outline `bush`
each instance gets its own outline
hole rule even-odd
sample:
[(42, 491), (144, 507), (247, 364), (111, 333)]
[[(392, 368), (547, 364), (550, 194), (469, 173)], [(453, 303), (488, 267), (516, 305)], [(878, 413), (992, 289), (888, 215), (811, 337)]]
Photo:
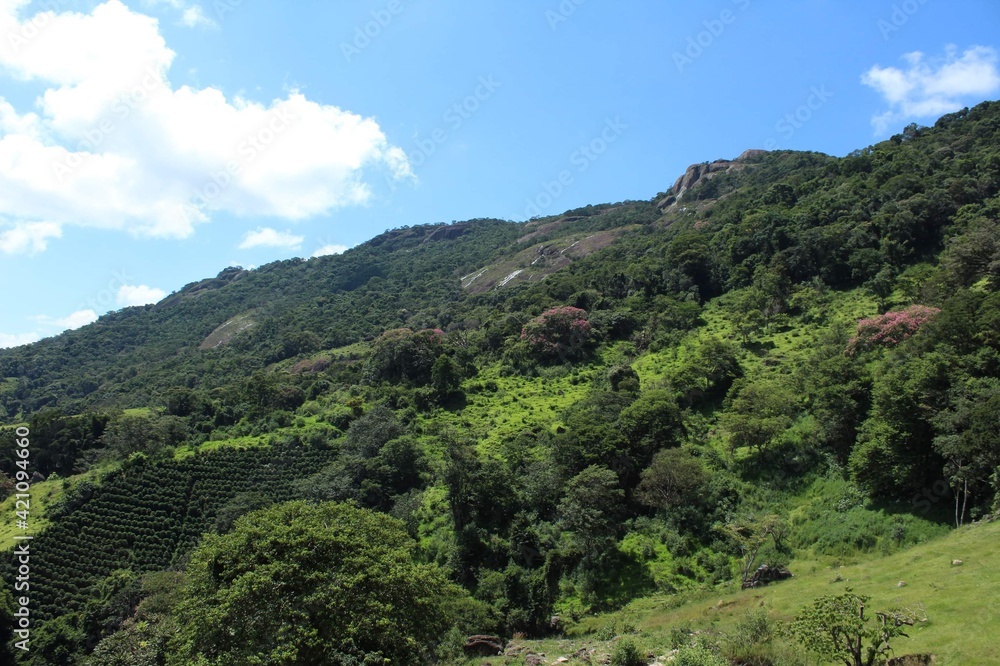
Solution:
[(738, 663), (758, 663), (767, 651), (767, 647), (774, 637), (775, 631), (770, 619), (766, 610), (762, 608), (749, 609), (735, 626), (732, 633), (728, 634), (724, 643), (724, 653), (731, 662)]
[(626, 638), (617, 642), (612, 651), (610, 664), (613, 666), (644, 666), (647, 662), (645, 658), (641, 653), (633, 640)]
[(693, 644), (679, 648), (675, 657), (674, 666), (729, 666), (729, 662), (725, 659), (708, 648), (699, 644)]

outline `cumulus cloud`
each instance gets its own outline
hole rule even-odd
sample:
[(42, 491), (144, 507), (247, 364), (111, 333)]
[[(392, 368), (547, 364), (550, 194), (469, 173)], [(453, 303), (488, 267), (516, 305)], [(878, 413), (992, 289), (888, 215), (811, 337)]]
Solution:
[(350, 248), (346, 246), (337, 244), (327, 244), (316, 250), (310, 257), (315, 258), (325, 256), (341, 254)]
[(271, 228), (257, 228), (259, 229), (247, 233), (239, 246), (239, 249), (250, 249), (262, 247), (290, 249), (298, 249), (304, 240), (304, 236), (297, 236), (287, 232), (280, 232)]
[(0, 333), (0, 349), (10, 348), (30, 344), (39, 340), (40, 336), (36, 333), (16, 334), (12, 334)]
[[(5, 0), (0, 7), (0, 75), (43, 87), (32, 110), (18, 109), (0, 95), (0, 218), (17, 229), (35, 224), (88, 226), (123, 230), (143, 236), (183, 238), (218, 214), (300, 220), (369, 201), (374, 170), (398, 179), (413, 177), (404, 150), (389, 143), (377, 122), (332, 105), (321, 104), (294, 90), (271, 102), (226, 97), (219, 89), (171, 85), (168, 74), (175, 55), (162, 37), (157, 20), (127, 8), (120, 0), (107, 0), (88, 13), (45, 11), (27, 15), (28, 0)], [(186, 13), (190, 21), (198, 23), (197, 5), (181, 0), (161, 0)]]
[(55, 320), (53, 323), (60, 328), (66, 330), (71, 330), (76, 329), (94, 322), (98, 320), (98, 315), (93, 309), (83, 309), (75, 312), (64, 318)]
[(947, 46), (944, 56), (929, 58), (922, 52), (912, 52), (903, 56), (906, 66), (902, 68), (874, 66), (862, 75), (862, 83), (874, 89), (883, 97), (889, 108), (871, 119), (878, 134), (886, 132), (891, 126), (917, 119), (933, 118), (963, 108), (967, 102), (978, 102), (1000, 90), (1000, 73), (998, 69), (998, 54), (995, 48), (974, 45), (960, 54), (955, 46)]
[(139, 306), (156, 303), (167, 296), (167, 292), (161, 289), (150, 287), (146, 285), (122, 285), (119, 289), (116, 295), (116, 304), (121, 307)]
[(57, 224), (49, 222), (17, 223), (13, 228), (5, 229), (0, 228), (0, 252), (7, 254), (36, 254), (45, 250), (49, 239), (61, 237), (62, 233), (61, 227)]

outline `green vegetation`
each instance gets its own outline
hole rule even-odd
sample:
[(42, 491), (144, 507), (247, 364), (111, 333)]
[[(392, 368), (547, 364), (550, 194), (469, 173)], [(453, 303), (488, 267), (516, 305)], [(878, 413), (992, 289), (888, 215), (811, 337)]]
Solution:
[[(243, 517), (230, 534), (206, 538), (192, 553), (187, 580), (175, 612), (177, 628), (168, 656), (168, 664), (289, 664), (338, 665), (358, 659), (368, 663), (416, 663), (454, 620), (449, 609), (456, 607), (459, 591), (438, 568), (413, 562), (412, 545), (401, 524), (385, 515), (337, 504), (309, 505), (301, 502), (284, 504)], [(246, 612), (250, 609), (270, 609), (266, 612)]]
[[(841, 158), (785, 151), (753, 155), (685, 192), (682, 204), (668, 197), (583, 208), (521, 225), (492, 219), (393, 230), (339, 256), (280, 262), (251, 271), (233, 269), (186, 287), (156, 306), (124, 309), (55, 339), (0, 354), (0, 494), (32, 479), (33, 650), (17, 657), (22, 665), (138, 663), (287, 664), (461, 663), (494, 655), (465, 653), (466, 635), (495, 635), (515, 649), (562, 650), (559, 633), (619, 664), (637, 664), (676, 648), (675, 664), (801, 664), (805, 647), (820, 657), (878, 664), (889, 645), (935, 652), (946, 663), (973, 663), (989, 646), (959, 634), (991, 614), (978, 600), (969, 618), (959, 606), (980, 594), (969, 581), (996, 594), (995, 556), (976, 536), (996, 531), (980, 523), (1000, 509), (1000, 225), (1000, 103), (986, 103)], [(31, 473), (15, 465), (15, 423), (31, 428)], [(898, 641), (911, 616), (871, 611), (923, 605), (928, 613)]]

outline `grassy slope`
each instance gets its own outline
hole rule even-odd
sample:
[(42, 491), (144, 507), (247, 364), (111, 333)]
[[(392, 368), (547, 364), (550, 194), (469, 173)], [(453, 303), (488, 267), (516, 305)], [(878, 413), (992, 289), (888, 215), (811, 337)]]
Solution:
[[(877, 609), (900, 606), (925, 609), (928, 620), (911, 629), (909, 638), (897, 642), (897, 654), (932, 653), (937, 657), (936, 666), (969, 666), (995, 664), (1000, 645), (996, 630), (1000, 612), (1000, 548), (1000, 523), (968, 526), (945, 536), (883, 558), (875, 557), (834, 570), (811, 561), (797, 560), (790, 567), (798, 573), (794, 579), (758, 590), (709, 592), (698, 595), (677, 606), (677, 597), (652, 597), (635, 602), (619, 614), (583, 621), (564, 640), (520, 641), (529, 650), (547, 656), (548, 664), (583, 649), (595, 649), (594, 664), (610, 651), (611, 642), (595, 639), (595, 632), (625, 617), (639, 629), (635, 639), (642, 649), (659, 656), (669, 652), (672, 632), (681, 628), (717, 634), (730, 629), (748, 609), (764, 604), (773, 618), (786, 622), (818, 596), (842, 593), (848, 586), (856, 593), (872, 595), (871, 607)], [(485, 662), (493, 664), (513, 663), (500, 658)], [(960, 566), (951, 566), (954, 558), (965, 562)], [(571, 659), (566, 666), (587, 662)]]
[(65, 479), (58, 478), (32, 484), (30, 493), (29, 528), (26, 532), (16, 527), (17, 517), (15, 513), (16, 496), (12, 495), (0, 503), (0, 552), (13, 548), (15, 535), (27, 534), (36, 535), (43, 531), (51, 523), (46, 518), (46, 509), (62, 498), (66, 491), (85, 480), (96, 481), (114, 466), (105, 466)]

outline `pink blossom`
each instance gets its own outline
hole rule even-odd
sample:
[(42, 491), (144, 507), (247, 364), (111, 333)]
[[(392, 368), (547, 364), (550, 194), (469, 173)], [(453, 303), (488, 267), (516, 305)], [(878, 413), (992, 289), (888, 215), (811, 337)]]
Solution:
[(845, 352), (849, 355), (877, 347), (889, 347), (897, 345), (912, 335), (941, 311), (937, 308), (921, 305), (913, 305), (903, 310), (889, 312), (874, 317), (861, 319), (858, 323), (856, 336), (852, 337)]

